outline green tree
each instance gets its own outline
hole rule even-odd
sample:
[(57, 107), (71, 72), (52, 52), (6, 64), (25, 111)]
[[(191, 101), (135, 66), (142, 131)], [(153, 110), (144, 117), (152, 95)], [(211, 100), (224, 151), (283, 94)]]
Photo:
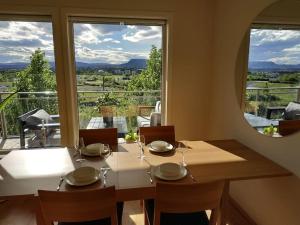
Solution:
[(18, 133), (18, 126), (16, 118), (22, 114), (31, 110), (36, 109), (42, 109), (46, 110), (50, 114), (56, 114), (58, 109), (57, 102), (55, 96), (55, 92), (52, 96), (47, 93), (36, 93), (34, 94), (30, 92), (52, 91), (56, 89), (55, 74), (50, 70), (50, 66), (48, 62), (45, 57), (45, 53), (41, 49), (37, 49), (30, 58), (30, 63), (25, 69), (21, 71), (16, 74), (16, 80), (13, 86), (16, 92), (27, 92), (29, 93), (18, 93), (18, 98), (10, 104), (6, 106), (6, 120), (9, 125), (8, 130), (9, 134), (14, 134), (14, 135)]
[(148, 62), (147, 60), (147, 65), (146, 69), (143, 70), (140, 75), (134, 76), (128, 83), (127, 90), (132, 91), (156, 90), (160, 89), (161, 84), (162, 64), (162, 58), (161, 49), (158, 49), (154, 46), (152, 46)]
[(37, 49), (32, 55), (30, 58), (30, 64), (22, 71), (18, 73), (17, 74), (17, 80), (15, 84), (17, 91), (25, 92), (30, 91), (37, 91), (35, 92), (42, 91), (46, 91), (55, 90), (56, 88), (55, 76), (54, 75), (50, 68), (49, 62), (45, 59), (45, 54), (41, 49)]

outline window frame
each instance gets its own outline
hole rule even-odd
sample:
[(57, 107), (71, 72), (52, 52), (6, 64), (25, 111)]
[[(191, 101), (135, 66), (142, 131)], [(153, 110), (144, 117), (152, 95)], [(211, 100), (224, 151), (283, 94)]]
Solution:
[(56, 35), (59, 33), (57, 23), (59, 15), (54, 8), (38, 8), (17, 7), (13, 9), (4, 6), (0, 11), (0, 20), (5, 21), (12, 21), (35, 22), (47, 22), (51, 23), (52, 28), (53, 50), (54, 61), (56, 70), (55, 73), (55, 78), (57, 87), (56, 91), (57, 93), (58, 105), (58, 109), (60, 117), (60, 126), (61, 136), (60, 145), (62, 146), (66, 145), (68, 139), (67, 130), (68, 125), (65, 120), (66, 114), (64, 107), (62, 107), (63, 103), (63, 99), (65, 99), (64, 84), (64, 80), (62, 75), (63, 73), (63, 68), (61, 63), (59, 59), (61, 54), (59, 52), (61, 51), (59, 39)]
[[(152, 19), (142, 18), (112, 17), (107, 17), (103, 16), (99, 17), (89, 16), (68, 16), (68, 28), (70, 48), (72, 51), (70, 53), (72, 61), (72, 74), (75, 79), (72, 79), (74, 83), (75, 87), (75, 93), (73, 101), (77, 102), (76, 103), (77, 120), (76, 121), (78, 129), (79, 131), (79, 116), (78, 107), (77, 90), (76, 69), (75, 56), (74, 33), (74, 23), (78, 23), (101, 24), (116, 24), (133, 25), (142, 25), (149, 26), (153, 25), (153, 26), (157, 25), (162, 27), (162, 46), (161, 44), (162, 52), (162, 65), (161, 90), (161, 98), (162, 106), (161, 110), (162, 118), (162, 124), (166, 124), (166, 118), (167, 90), (167, 86), (166, 88), (167, 82), (167, 64), (166, 62), (168, 53), (167, 52), (167, 19)], [(77, 135), (76, 142), (78, 142), (78, 137)]]

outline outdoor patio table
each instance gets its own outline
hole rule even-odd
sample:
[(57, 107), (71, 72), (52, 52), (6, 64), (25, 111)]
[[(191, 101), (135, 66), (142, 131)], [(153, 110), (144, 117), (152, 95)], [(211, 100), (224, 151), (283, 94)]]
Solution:
[[(174, 162), (179, 163), (181, 160), (181, 153), (175, 151), (168, 155), (154, 155), (145, 149), (146, 161), (138, 159), (139, 149), (137, 143), (127, 144), (123, 143), (118, 146), (120, 152), (113, 152), (112, 155), (105, 159), (98, 157), (88, 157), (81, 163), (76, 162), (73, 153), (72, 149), (61, 148), (21, 151), (12, 151), (0, 161), (0, 196), (31, 194), (36, 194), (38, 189), (56, 190), (60, 177), (80, 166), (86, 165), (94, 167), (99, 169), (104, 166), (112, 168), (108, 174), (107, 185), (116, 185), (117, 201), (123, 201), (153, 198), (155, 194), (155, 182), (151, 185), (147, 172), (150, 166), (155, 166), (165, 162)], [(222, 201), (222, 221), (225, 221), (226, 216), (224, 208), (226, 207), (229, 190), (229, 182), (233, 180), (239, 180), (292, 175), (290, 172), (268, 159), (264, 157), (247, 147), (234, 140), (222, 140), (218, 141), (183, 141), (187, 148), (185, 154), (185, 160), (188, 165), (188, 170), (198, 182), (203, 182), (215, 180), (224, 180), (227, 182)], [(79, 189), (90, 189), (104, 187), (100, 181), (94, 184)], [(70, 191), (76, 190), (80, 188), (71, 187), (63, 183), (61, 190)], [(194, 182), (190, 175), (176, 182), (184, 183)]]
[(112, 124), (106, 123), (104, 122), (103, 117), (92, 117), (87, 126), (86, 129), (90, 129), (105, 128), (117, 128), (118, 130), (118, 138), (123, 138), (128, 132), (126, 117), (122, 116), (117, 116), (119, 117), (113, 117), (113, 122)]

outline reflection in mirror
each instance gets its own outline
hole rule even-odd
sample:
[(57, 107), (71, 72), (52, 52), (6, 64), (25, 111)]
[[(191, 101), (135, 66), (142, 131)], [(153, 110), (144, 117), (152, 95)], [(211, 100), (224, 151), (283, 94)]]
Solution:
[[(298, 13), (300, 10), (300, 1), (292, 0), (279, 1), (263, 11), (255, 20), (252, 24), (242, 44), (239, 54), (239, 62), (244, 55), (244, 61), (249, 63), (244, 63), (247, 67), (244, 79), (241, 103), (244, 113), (245, 118), (251, 126), (261, 133), (267, 135), (275, 137), (280, 137), (294, 133), (300, 130), (300, 17), (299, 13), (293, 15), (293, 13), (289, 14), (291, 7), (298, 7)], [(241, 61), (237, 66), (244, 65)], [(242, 68), (236, 70), (241, 72)]]

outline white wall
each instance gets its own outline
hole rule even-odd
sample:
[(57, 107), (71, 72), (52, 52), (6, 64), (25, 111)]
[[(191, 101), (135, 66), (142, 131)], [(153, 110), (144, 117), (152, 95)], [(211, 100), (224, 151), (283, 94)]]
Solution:
[[(299, 137), (300, 133), (282, 138), (271, 138), (260, 134), (247, 124), (239, 107), (236, 96), (235, 85), (235, 66), (236, 58), (242, 38), (251, 22), (263, 9), (274, 1), (272, 0), (232, 0), (226, 1), (218, 0), (216, 7), (214, 38), (214, 78), (213, 82), (214, 90), (214, 99), (211, 111), (211, 120), (213, 123), (210, 135), (211, 139), (234, 138), (283, 166), (300, 177), (300, 166), (299, 162), (300, 156)], [(231, 186), (231, 194), (245, 209), (258, 224), (270, 225), (283, 224), (299, 224), (300, 218), (299, 209), (297, 205), (300, 199), (300, 179), (296, 177), (285, 178), (263, 179), (250, 181), (234, 182)], [(291, 12), (289, 8), (286, 12)]]

